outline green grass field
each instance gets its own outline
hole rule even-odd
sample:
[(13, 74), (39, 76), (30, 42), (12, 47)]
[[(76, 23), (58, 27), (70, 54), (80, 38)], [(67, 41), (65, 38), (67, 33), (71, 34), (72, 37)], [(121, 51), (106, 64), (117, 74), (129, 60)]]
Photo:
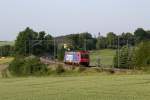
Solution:
[(12, 57), (8, 57), (4, 58), (0, 58), (0, 65), (3, 64), (7, 64), (11, 62), (14, 58)]
[[(119, 75), (115, 74), (113, 75), (105, 73), (96, 73), (82, 74), (82, 73), (78, 75), (68, 75), (57, 77), (59, 76), (35, 77), (20, 77), (16, 78), (11, 76), (12, 77), (6, 78), (0, 78), (0, 100), (149, 100), (150, 98), (150, 75), (141, 75), (143, 74), (135, 75)], [(91, 56), (93, 65), (94, 63), (95, 65), (97, 57), (100, 57), (103, 65), (110, 66), (113, 62), (113, 55), (115, 54), (115, 50), (111, 50), (108, 49), (104, 50), (92, 51)], [(0, 60), (0, 65), (4, 65), (9, 63), (14, 58), (6, 58)]]
[(12, 41), (0, 41), (0, 46), (9, 45), (14, 45), (14, 42)]
[(98, 57), (99, 59), (100, 57), (100, 61), (103, 66), (112, 66), (113, 64), (113, 58), (115, 54), (116, 50), (108, 49), (103, 49), (105, 50), (100, 50), (92, 51), (90, 57), (91, 61), (91, 65), (96, 65)]
[(122, 75), (118, 76), (114, 75), (95, 75), (93, 76), (85, 76), (65, 77), (50, 77), (32, 78), (34, 77), (26, 78), (16, 78), (4, 79), (0, 79), (0, 100), (149, 100), (150, 98), (150, 75)]

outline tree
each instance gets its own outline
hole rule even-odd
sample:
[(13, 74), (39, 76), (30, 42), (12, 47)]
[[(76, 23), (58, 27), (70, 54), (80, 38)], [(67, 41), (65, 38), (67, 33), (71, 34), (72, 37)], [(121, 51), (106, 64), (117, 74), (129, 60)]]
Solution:
[(45, 42), (45, 49), (46, 47), (45, 51), (47, 52), (51, 52), (51, 54), (54, 53), (54, 41), (53, 37), (49, 34), (47, 36), (46, 34), (44, 41), (45, 39), (46, 44)]
[(97, 38), (96, 49), (103, 49), (107, 48), (107, 39), (104, 37), (99, 37)]
[(44, 40), (45, 38), (46, 33), (44, 31), (40, 31), (42, 32), (39, 32), (38, 36), (38, 40)]
[(39, 58), (34, 56), (30, 56), (25, 58), (21, 57), (16, 57), (9, 65), (8, 69), (10, 73), (11, 74), (15, 76), (30, 76), (28, 75), (33, 76), (42, 75), (46, 75), (48, 70), (47, 65), (46, 65), (42, 63), (41, 63)]
[(130, 32), (126, 33), (122, 33), (119, 37), (120, 42), (119, 43), (121, 44), (119, 44), (121, 47), (125, 45), (128, 45), (133, 46), (135, 43), (135, 39), (134, 35), (131, 34), (133, 33), (128, 33)]
[(107, 44), (108, 48), (116, 48), (117, 46), (116, 47), (117, 41), (116, 43), (117, 38), (116, 34), (112, 33), (114, 32), (109, 32), (107, 35)]
[(54, 51), (54, 44), (53, 37), (50, 35), (48, 34), (47, 36), (46, 34), (43, 30), (42, 32), (39, 32), (38, 37), (38, 39), (33, 42), (35, 43), (32, 43), (32, 47), (33, 51), (32, 53), (36, 55), (46, 53), (48, 53), (52, 55)]
[(96, 39), (92, 37), (92, 35), (90, 33), (86, 32), (82, 33), (76, 34), (72, 34), (65, 36), (65, 41), (67, 41), (67, 43), (72, 45), (74, 50), (84, 50), (82, 49), (86, 50), (84, 49), (88, 50), (91, 50), (96, 48), (96, 44), (95, 46), (96, 42)]
[(40, 32), (39, 33), (34, 31), (28, 27), (24, 30), (25, 31), (20, 32), (15, 42), (15, 46), (16, 54), (20, 55), (24, 55), (29, 54), (39, 55), (43, 53), (49, 52), (52, 53), (53, 45), (53, 37), (50, 35), (48, 34), (47, 36), (46, 33), (44, 31)]
[[(96, 45), (94, 44), (95, 42), (93, 39), (91, 34), (87, 32), (83, 32), (85, 33), (80, 33), (79, 35), (79, 39), (80, 47), (79, 45), (80, 48), (86, 50), (84, 49), (89, 50), (90, 50), (92, 45)], [(96, 47), (92, 47), (92, 49), (94, 48)]]
[(135, 54), (136, 58), (136, 65), (138, 68), (147, 67), (149, 66), (150, 68), (150, 41), (143, 41), (145, 42), (141, 42), (138, 46), (136, 52), (136, 56)]
[(14, 53), (14, 46), (6, 45), (2, 46), (0, 46), (0, 56), (12, 56)]
[(82, 33), (80, 33), (79, 36), (80, 39), (92, 39), (92, 35), (90, 33), (86, 32)]
[(136, 42), (138, 43), (144, 40), (150, 39), (148, 34), (150, 33), (146, 32), (143, 28), (137, 28), (139, 29), (135, 30), (134, 34), (136, 38)]
[(20, 32), (18, 36), (17, 37), (16, 41), (15, 42), (15, 49), (17, 50), (15, 50), (17, 54), (26, 55), (24, 54), (29, 54), (30, 53), (31, 41), (32, 40), (33, 40), (37, 39), (38, 33), (33, 31), (33, 30), (28, 27), (24, 30), (25, 31)]
[(64, 47), (60, 45), (58, 48), (58, 50), (57, 54), (58, 60), (62, 61), (64, 59), (65, 51)]
[(65, 37), (65, 41), (69, 44), (73, 45), (74, 47), (74, 49), (79, 49), (80, 48), (79, 35), (80, 34), (71, 34), (69, 35), (68, 35)]
[(150, 39), (150, 30), (147, 30), (149, 31), (145, 31), (147, 32), (147, 37), (149, 41)]
[(132, 55), (133, 52), (131, 51), (134, 49), (127, 47), (129, 46), (125, 46), (123, 47), (122, 47), (120, 51), (117, 51), (115, 56), (114, 59), (114, 67), (119, 68), (126, 68), (124, 69), (134, 68), (130, 65), (134, 64), (132, 62), (133, 53)]

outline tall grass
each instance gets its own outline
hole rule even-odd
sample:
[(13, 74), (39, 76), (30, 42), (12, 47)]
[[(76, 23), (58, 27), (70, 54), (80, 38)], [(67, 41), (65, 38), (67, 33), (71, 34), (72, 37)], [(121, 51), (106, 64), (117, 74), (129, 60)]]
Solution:
[(92, 76), (86, 76), (66, 77), (42, 77), (34, 78), (36, 77), (24, 78), (18, 78), (4, 79), (0, 79), (0, 100), (149, 100), (150, 96), (149, 94), (150, 88), (150, 84), (149, 79), (150, 75), (122, 75), (118, 76), (114, 75), (115, 76), (109, 75), (102, 75), (96, 75)]

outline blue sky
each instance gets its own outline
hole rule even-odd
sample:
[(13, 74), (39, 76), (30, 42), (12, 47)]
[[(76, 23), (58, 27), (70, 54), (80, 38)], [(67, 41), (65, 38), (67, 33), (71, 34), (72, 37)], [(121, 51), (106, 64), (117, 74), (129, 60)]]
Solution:
[(43, 30), (50, 34), (54, 36), (62, 35), (87, 31), (93, 34), (97, 34), (99, 32), (104, 35), (108, 32), (112, 31), (118, 34), (120, 34), (123, 32), (133, 32), (136, 28), (141, 27), (145, 28), (146, 29), (150, 29), (150, 13), (149, 15), (150, 7), (150, 0), (0, 0), (0, 40), (14, 40), (17, 34), (28, 26), (35, 30), (36, 31), (43, 31)]

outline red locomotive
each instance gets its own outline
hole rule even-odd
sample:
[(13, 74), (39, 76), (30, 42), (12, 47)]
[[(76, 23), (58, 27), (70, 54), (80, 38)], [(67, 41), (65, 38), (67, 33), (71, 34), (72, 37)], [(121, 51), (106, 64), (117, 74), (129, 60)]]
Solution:
[(89, 66), (90, 61), (89, 52), (87, 51), (80, 51), (76, 52), (66, 52), (64, 58), (64, 63), (69, 64), (80, 65)]

